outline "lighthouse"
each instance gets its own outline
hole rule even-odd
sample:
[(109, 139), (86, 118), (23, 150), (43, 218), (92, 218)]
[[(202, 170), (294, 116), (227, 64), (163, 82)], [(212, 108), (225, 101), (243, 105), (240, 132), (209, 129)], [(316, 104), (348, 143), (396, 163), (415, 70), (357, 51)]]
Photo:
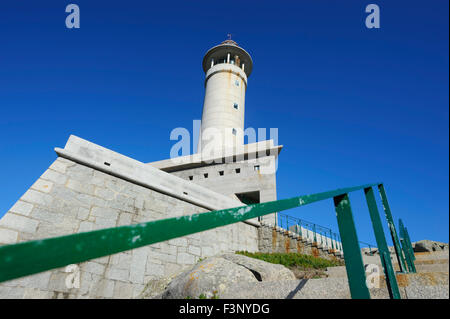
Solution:
[[(257, 140), (250, 137), (250, 132), (256, 129), (246, 126), (247, 137), (244, 144), (245, 97), (249, 78), (252, 72), (253, 64), (250, 54), (230, 38), (221, 43), (207, 50), (202, 61), (202, 67), (205, 74), (204, 84), (205, 92), (197, 152), (190, 154), (150, 163), (149, 165), (174, 175), (182, 179), (235, 199), (247, 204), (269, 202), (277, 199), (276, 178), (277, 159), (282, 148), (272, 136), (267, 140), (265, 136)], [(258, 223), (263, 220), (276, 224), (276, 214), (271, 214), (252, 221)]]
[(248, 79), (252, 71), (253, 64), (252, 59), (249, 53), (238, 45), (235, 41), (228, 39), (208, 50), (203, 59), (202, 66), (205, 73), (205, 92), (202, 115), (201, 128), (198, 147), (199, 152), (212, 151), (223, 151), (227, 149), (235, 149), (244, 145), (245, 96), (248, 83)]

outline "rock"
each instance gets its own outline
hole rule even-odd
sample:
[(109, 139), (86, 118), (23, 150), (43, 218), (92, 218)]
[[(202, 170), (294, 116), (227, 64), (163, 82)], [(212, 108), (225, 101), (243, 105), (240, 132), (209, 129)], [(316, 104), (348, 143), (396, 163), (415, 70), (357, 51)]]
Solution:
[(191, 269), (182, 273), (173, 279), (160, 297), (166, 299), (198, 298), (202, 295), (208, 298), (224, 295), (228, 288), (237, 283), (245, 282), (249, 283), (261, 281), (290, 280), (295, 279), (294, 274), (288, 269), (281, 265), (277, 265), (240, 255), (226, 254), (221, 256), (208, 258), (197, 264)]
[(361, 248), (361, 252), (366, 255), (370, 256), (375, 254), (379, 254), (378, 249), (379, 248), (373, 247), (372, 248), (368, 249), (370, 248)]
[(288, 280), (292, 280), (296, 279), (292, 271), (282, 265), (269, 263), (258, 259), (246, 257), (247, 256), (236, 254), (225, 254), (220, 257), (244, 267), (251, 271), (254, 275), (258, 281), (269, 281)]
[(413, 243), (413, 246), (414, 252), (423, 252), (442, 251), (447, 250), (449, 249), (448, 244), (440, 242), (428, 240), (422, 240), (417, 242)]
[(140, 298), (146, 299), (151, 298), (158, 298), (166, 289), (169, 284), (173, 279), (176, 275), (171, 275), (173, 276), (169, 276), (161, 278), (153, 279), (148, 281), (140, 295), (137, 297)]
[(229, 285), (239, 281), (256, 282), (257, 280), (253, 274), (247, 269), (234, 263), (219, 257), (211, 257), (197, 264), (191, 269), (182, 273), (171, 281), (166, 290), (162, 295), (163, 299), (199, 298), (202, 294), (209, 298), (215, 295), (219, 295), (225, 291)]

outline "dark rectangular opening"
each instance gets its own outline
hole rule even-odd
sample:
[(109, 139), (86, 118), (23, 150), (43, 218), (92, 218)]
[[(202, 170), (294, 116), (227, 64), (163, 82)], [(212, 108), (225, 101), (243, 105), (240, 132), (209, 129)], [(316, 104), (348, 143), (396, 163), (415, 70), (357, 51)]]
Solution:
[(247, 205), (252, 204), (260, 203), (260, 192), (258, 191), (252, 191), (254, 192), (237, 193), (235, 194), (242, 203), (247, 204)]

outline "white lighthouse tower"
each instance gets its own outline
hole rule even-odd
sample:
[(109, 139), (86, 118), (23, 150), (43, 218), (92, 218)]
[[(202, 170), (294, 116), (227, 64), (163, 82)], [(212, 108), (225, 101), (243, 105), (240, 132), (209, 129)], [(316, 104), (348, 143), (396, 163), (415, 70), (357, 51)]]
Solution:
[[(198, 148), (196, 153), (148, 163), (154, 167), (196, 184), (245, 203), (260, 203), (272, 201), (277, 199), (276, 185), (276, 176), (277, 158), (283, 146), (278, 144), (272, 135), (268, 141), (264, 135), (259, 139), (251, 135), (254, 128), (248, 127), (245, 132), (248, 137), (244, 142), (245, 95), (249, 77), (252, 71), (253, 63), (249, 54), (234, 41), (229, 39), (209, 49), (204, 56), (202, 65), (205, 73), (205, 93)], [(274, 224), (276, 223), (276, 214), (272, 214), (259, 218)], [(220, 135), (219, 139), (214, 135)]]
[(251, 73), (253, 64), (250, 55), (234, 41), (230, 39), (208, 50), (203, 59), (203, 69), (205, 73), (205, 94), (202, 117), (201, 129), (198, 148), (199, 152), (222, 151), (226, 149), (234, 149), (244, 144), (244, 134), (245, 96), (248, 79)]

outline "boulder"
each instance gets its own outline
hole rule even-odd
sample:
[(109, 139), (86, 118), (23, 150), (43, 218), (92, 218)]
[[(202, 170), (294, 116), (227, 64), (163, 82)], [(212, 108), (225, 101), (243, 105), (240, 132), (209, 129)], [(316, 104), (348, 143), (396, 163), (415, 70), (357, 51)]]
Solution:
[(296, 279), (296, 278), (292, 271), (282, 265), (269, 263), (258, 259), (247, 257), (243, 255), (237, 254), (225, 254), (220, 257), (246, 268), (252, 272), (258, 281), (271, 281), (288, 280), (292, 280)]
[(428, 240), (423, 240), (413, 243), (413, 246), (414, 252), (426, 252), (441, 251), (448, 250), (448, 244), (440, 242)]
[(237, 283), (246, 282), (250, 283), (261, 281), (290, 280), (295, 278), (294, 274), (288, 269), (281, 265), (277, 265), (240, 255), (228, 254), (208, 258), (195, 265), (191, 269), (180, 274), (171, 281), (160, 297), (164, 299), (198, 298), (203, 295), (207, 298), (211, 298), (215, 296), (219, 297), (225, 293), (229, 287)]

